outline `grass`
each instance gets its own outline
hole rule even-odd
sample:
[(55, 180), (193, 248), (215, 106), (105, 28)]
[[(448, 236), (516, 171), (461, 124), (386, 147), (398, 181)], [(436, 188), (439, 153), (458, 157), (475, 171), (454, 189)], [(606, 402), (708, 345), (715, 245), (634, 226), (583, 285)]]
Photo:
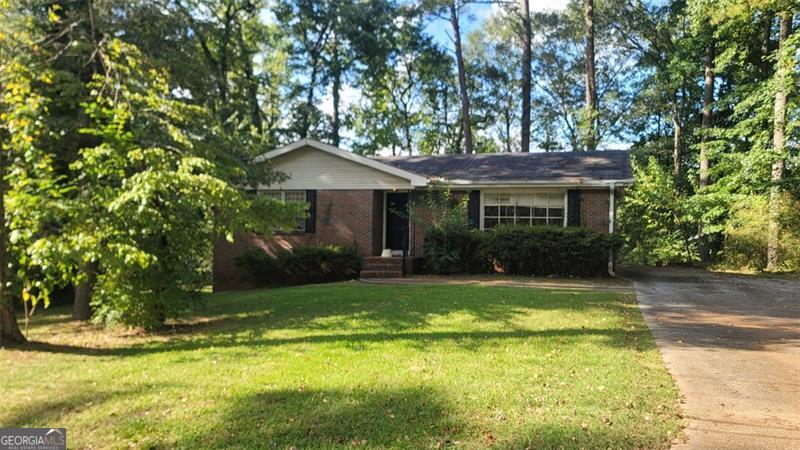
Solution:
[(174, 325), (169, 332), (154, 335), (114, 332), (70, 322), (67, 309), (55, 309), (34, 319), (29, 336), (34, 342), (24, 347), (0, 350), (2, 398), (0, 427), (66, 426), (70, 447), (119, 448), (330, 448), (360, 446), (374, 448), (527, 448), (666, 448), (680, 430), (676, 391), (630, 293), (556, 291), (508, 287), (464, 286), (398, 286), (347, 283), (208, 295), (203, 314)]

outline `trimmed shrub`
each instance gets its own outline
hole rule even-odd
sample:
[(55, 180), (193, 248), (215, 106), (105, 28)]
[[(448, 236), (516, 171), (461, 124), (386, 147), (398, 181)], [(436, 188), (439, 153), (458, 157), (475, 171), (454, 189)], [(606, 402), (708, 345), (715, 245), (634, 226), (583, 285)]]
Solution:
[(615, 236), (581, 228), (536, 227), (505, 225), (482, 232), (462, 227), (448, 227), (430, 230), (425, 237), (426, 266), (430, 272), (440, 274), (467, 273), (485, 273), (494, 270), (509, 274), (546, 276), (550, 275), (569, 276), (606, 276), (609, 253), (619, 248), (619, 239)]
[(428, 272), (439, 274), (468, 273), (488, 272), (490, 268), (489, 261), (482, 253), (482, 233), (477, 230), (471, 229), (465, 224), (452, 224), (436, 228), (431, 228), (426, 232), (424, 244), (425, 260), (425, 267)]
[(616, 251), (619, 246), (617, 237), (582, 228), (532, 227), (513, 225), (504, 225), (484, 233), (483, 252), (490, 260), (496, 269), (508, 274), (548, 276), (546, 275), (574, 276), (604, 276), (608, 274), (608, 259), (610, 252)]
[(353, 246), (299, 246), (290, 251), (281, 251), (273, 258), (261, 249), (253, 249), (241, 255), (235, 259), (235, 264), (244, 272), (246, 280), (254, 286), (285, 285), (319, 283), (342, 281), (357, 278), (360, 270), (361, 260)]

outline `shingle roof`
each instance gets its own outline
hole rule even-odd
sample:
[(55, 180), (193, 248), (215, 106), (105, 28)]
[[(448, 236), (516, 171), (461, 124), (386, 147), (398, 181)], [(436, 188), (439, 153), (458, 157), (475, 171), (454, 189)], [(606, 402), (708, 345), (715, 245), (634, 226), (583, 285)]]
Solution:
[(521, 182), (566, 183), (587, 183), (617, 180), (629, 180), (633, 177), (628, 151), (594, 151), (590, 152), (513, 153), (471, 154), (460, 154), (381, 158), (380, 161), (406, 171), (429, 177), (441, 178), (450, 181), (460, 181), (478, 183)]

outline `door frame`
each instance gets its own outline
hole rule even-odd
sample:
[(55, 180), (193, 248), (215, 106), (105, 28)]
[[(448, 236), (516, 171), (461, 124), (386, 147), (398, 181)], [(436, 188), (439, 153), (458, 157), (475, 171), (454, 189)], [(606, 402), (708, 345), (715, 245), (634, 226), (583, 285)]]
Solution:
[[(382, 245), (381, 252), (387, 248), (387, 229), (388, 225), (387, 216), (388, 210), (387, 193), (408, 193), (408, 204), (410, 207), (411, 201), (411, 190), (405, 189), (394, 189), (390, 191), (384, 190), (383, 193), (383, 215), (382, 238)], [(412, 246), (411, 238), (412, 233), (411, 221), (409, 217), (408, 236), (408, 249), (406, 252), (407, 256), (411, 254)]]

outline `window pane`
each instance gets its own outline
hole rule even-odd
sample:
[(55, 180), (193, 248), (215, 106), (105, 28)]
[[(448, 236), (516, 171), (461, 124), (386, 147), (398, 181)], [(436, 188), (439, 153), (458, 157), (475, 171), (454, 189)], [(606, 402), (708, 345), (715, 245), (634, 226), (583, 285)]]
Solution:
[(503, 218), (499, 219), (499, 221), (500, 224), (512, 224), (514, 223), (514, 219), (512, 218)]
[(484, 221), (484, 228), (492, 228), (496, 226), (498, 222), (497, 223), (497, 219), (487, 218), (485, 218)]
[(499, 208), (496, 206), (485, 206), (484, 211), (484, 215), (487, 216), (497, 216), (498, 214)]
[(563, 219), (561, 218), (550, 218), (548, 221), (549, 225), (559, 226), (563, 225)]
[(541, 218), (534, 218), (536, 219), (532, 219), (532, 224), (536, 226), (546, 225), (547, 223), (547, 219)]
[(306, 202), (306, 195), (305, 191), (300, 190), (298, 191), (285, 191), (285, 202)]
[(509, 217), (513, 217), (514, 215), (514, 207), (512, 206), (501, 206), (499, 215), (502, 216)]
[(529, 194), (520, 194), (515, 196), (516, 200), (515, 204), (519, 206), (529, 206), (531, 205), (533, 200), (533, 196)]
[(261, 191), (261, 194), (269, 198), (277, 200), (281, 200), (281, 192), (279, 191)]
[(534, 210), (534, 216), (537, 217), (546, 217), (547, 213), (547, 209), (542, 207), (535, 207)]
[(516, 213), (517, 217), (530, 217), (531, 209), (529, 206), (517, 206), (516, 209)]
[(530, 220), (532, 220), (528, 217), (523, 217), (525, 218), (517, 218), (515, 223), (521, 225), (530, 225)]
[(554, 218), (559, 218), (563, 217), (563, 208), (550, 208), (549, 211), (549, 217)]

